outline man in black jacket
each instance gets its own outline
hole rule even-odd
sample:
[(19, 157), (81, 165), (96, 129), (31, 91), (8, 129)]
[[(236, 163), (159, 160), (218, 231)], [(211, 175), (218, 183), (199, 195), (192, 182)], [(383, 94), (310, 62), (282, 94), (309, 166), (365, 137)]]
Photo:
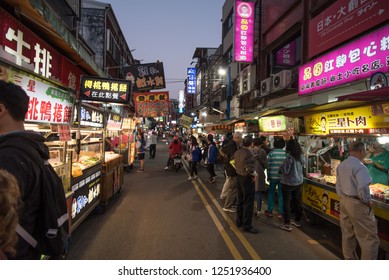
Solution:
[[(14, 146), (24, 147), (29, 150), (35, 150), (37, 154), (41, 155), (43, 159), (49, 159), (48, 147), (44, 144), (45, 138), (39, 134), (32, 131), (26, 131), (24, 127), (24, 119), (28, 110), (29, 98), (24, 90), (20, 87), (14, 84), (0, 81), (0, 169), (5, 169), (17, 178), (21, 194), (21, 200), (19, 208), (19, 224), (36, 239), (39, 235), (39, 224), (43, 218), (40, 217), (42, 180), (40, 169), (29, 156)], [(23, 259), (40, 259), (40, 254), (33, 249), (23, 238), (19, 238), (16, 248), (16, 256), (8, 256), (8, 258)]]
[(235, 132), (231, 141), (227, 142), (226, 144), (221, 147), (220, 152), (223, 157), (225, 174), (226, 174), (226, 180), (223, 187), (222, 192), (220, 196), (221, 199), (225, 199), (223, 210), (227, 212), (236, 212), (236, 209), (232, 207), (236, 202), (237, 190), (236, 173), (235, 168), (231, 165), (230, 161), (234, 159), (234, 153), (238, 150), (241, 145), (242, 141), (242, 132)]

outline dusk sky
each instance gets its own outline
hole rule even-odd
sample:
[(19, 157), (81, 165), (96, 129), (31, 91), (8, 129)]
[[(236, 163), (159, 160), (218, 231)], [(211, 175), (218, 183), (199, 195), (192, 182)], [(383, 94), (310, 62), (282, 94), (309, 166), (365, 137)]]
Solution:
[(170, 91), (170, 98), (178, 98), (178, 90), (184, 90), (184, 81), (186, 78), (186, 70), (190, 65), (194, 52), (197, 47), (209, 47), (216, 48), (221, 44), (222, 36), (221, 32), (222, 28), (222, 8), (225, 0), (148, 0), (144, 1), (132, 0), (100, 0), (111, 5), (130, 49), (134, 49), (133, 54), (134, 58), (142, 60), (141, 64), (159, 61), (163, 62), (167, 86), (165, 90)]

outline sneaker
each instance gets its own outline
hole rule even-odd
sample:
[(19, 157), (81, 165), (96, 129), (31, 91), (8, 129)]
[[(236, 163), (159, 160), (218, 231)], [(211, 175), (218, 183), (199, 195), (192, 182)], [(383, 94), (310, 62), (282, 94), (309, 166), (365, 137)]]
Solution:
[(260, 216), (261, 212), (262, 211), (256, 211), (255, 214), (255, 216)]
[(292, 231), (292, 227), (288, 224), (281, 224), (280, 227), (282, 230), (288, 231)]
[(215, 177), (211, 178), (213, 179), (209, 179), (209, 183), (215, 183), (216, 181)]
[(297, 221), (293, 220), (291, 220), (290, 223), (296, 227), (301, 227), (301, 223)]
[(137, 173), (143, 173), (145, 171), (143, 169), (139, 169), (138, 168)]
[(264, 214), (269, 217), (273, 217), (273, 216), (272, 212), (268, 211), (269, 210), (265, 210)]
[(283, 219), (283, 215), (282, 214), (278, 214), (277, 216), (279, 219)]
[(193, 180), (195, 178), (190, 176), (189, 175), (188, 180)]
[(198, 176), (196, 174), (193, 178), (194, 180), (198, 178)]
[(236, 209), (232, 208), (227, 208), (223, 207), (223, 211), (228, 212), (235, 213), (236, 211)]
[(164, 169), (164, 170), (168, 170), (169, 168), (167, 165)]

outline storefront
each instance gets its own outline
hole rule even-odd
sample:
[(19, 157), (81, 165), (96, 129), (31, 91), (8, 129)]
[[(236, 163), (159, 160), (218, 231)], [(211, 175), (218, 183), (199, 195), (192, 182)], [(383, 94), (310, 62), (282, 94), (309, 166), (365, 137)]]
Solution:
[[(302, 200), (308, 222), (314, 223), (317, 215), (339, 226), (340, 200), (335, 190), (336, 178), (336, 169), (340, 162), (348, 157), (347, 145), (355, 140), (363, 141), (367, 147), (378, 141), (382, 144), (388, 143), (389, 129), (389, 99), (385, 102), (375, 102), (362, 106), (304, 115), (306, 134), (298, 139), (303, 143), (303, 149), (307, 160), (306, 177), (302, 190)], [(379, 235), (381, 242), (381, 246), (385, 251), (389, 251), (389, 181), (385, 184), (377, 183), (370, 185), (370, 192), (372, 197), (374, 212), (377, 218)], [(374, 183), (374, 174), (371, 175)]]

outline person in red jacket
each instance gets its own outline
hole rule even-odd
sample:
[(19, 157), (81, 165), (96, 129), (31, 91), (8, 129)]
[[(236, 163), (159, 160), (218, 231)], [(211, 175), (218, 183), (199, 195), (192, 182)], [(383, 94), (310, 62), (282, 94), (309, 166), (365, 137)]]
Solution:
[(182, 144), (178, 137), (179, 136), (174, 136), (173, 140), (170, 144), (168, 148), (169, 148), (170, 152), (169, 153), (169, 157), (165, 169), (166, 171), (169, 167), (169, 164), (172, 158), (175, 154), (179, 154), (182, 155), (183, 151)]

